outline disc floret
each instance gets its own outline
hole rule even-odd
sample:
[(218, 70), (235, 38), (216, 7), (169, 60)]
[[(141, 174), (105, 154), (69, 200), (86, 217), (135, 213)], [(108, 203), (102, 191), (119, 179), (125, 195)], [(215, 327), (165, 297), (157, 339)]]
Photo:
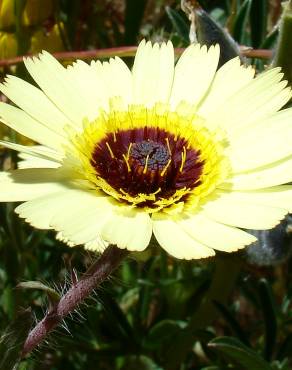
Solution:
[(162, 111), (161, 106), (148, 109), (138, 106), (133, 106), (126, 111), (114, 110), (107, 114), (103, 113), (95, 122), (85, 124), (83, 133), (74, 136), (70, 150), (70, 154), (76, 157), (78, 175), (86, 178), (96, 190), (111, 196), (123, 205), (140, 208), (150, 213), (161, 211), (172, 212), (175, 208), (180, 209), (185, 205), (191, 206), (198, 203), (199, 199), (207, 195), (226, 175), (226, 166), (223, 150), (222, 138), (210, 133), (201, 123), (200, 117), (183, 115), (170, 111), (166, 106)]

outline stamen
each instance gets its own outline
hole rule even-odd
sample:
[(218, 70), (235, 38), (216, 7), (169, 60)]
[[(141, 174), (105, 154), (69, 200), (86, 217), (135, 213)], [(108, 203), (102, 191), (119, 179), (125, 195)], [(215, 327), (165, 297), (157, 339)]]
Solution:
[(143, 174), (146, 174), (147, 170), (148, 162), (149, 158), (149, 154), (147, 154), (145, 162), (144, 171), (143, 169)]
[(131, 172), (131, 168), (129, 162), (129, 160), (128, 155), (127, 157), (124, 153), (123, 156), (125, 163), (126, 163), (128, 172)]
[(160, 192), (161, 192), (161, 188), (160, 187), (157, 189), (158, 190), (151, 194), (156, 195)]
[[(95, 144), (90, 163), (95, 171), (95, 178), (90, 174), (90, 180), (94, 182), (97, 188), (120, 202), (139, 208), (145, 208), (146, 212), (152, 213), (179, 203), (190, 200), (188, 193), (193, 192), (196, 187), (202, 193), (206, 188), (199, 189), (202, 183), (206, 187), (203, 176), (214, 177), (213, 173), (209, 175), (212, 165), (211, 160), (216, 153), (212, 155), (212, 148), (208, 148), (208, 153), (207, 164), (205, 157), (201, 157), (201, 142), (206, 141), (204, 136), (197, 138), (194, 133), (187, 131), (183, 137), (177, 127), (173, 127), (170, 132), (163, 128), (151, 127), (120, 130), (114, 124), (111, 132)], [(90, 136), (91, 130), (86, 136)]]
[(127, 155), (127, 159), (129, 159), (130, 155), (130, 153), (133, 143), (131, 142), (128, 147)]
[(107, 141), (106, 144), (106, 145), (108, 149), (112, 159), (116, 158), (115, 157), (113, 152), (109, 144), (108, 143)]
[(121, 188), (118, 190), (123, 194), (127, 196), (130, 195), (128, 193)]
[(160, 174), (161, 177), (163, 177), (166, 172), (168, 168), (171, 163), (171, 161), (173, 160), (169, 159), (166, 165)]
[(183, 147), (183, 152), (181, 152), (181, 159), (182, 157), (181, 161), (180, 170), (178, 171), (182, 172), (186, 159), (186, 149), (184, 145)]
[(169, 140), (168, 138), (164, 139), (166, 140), (168, 150), (170, 157), (172, 154), (170, 147)]

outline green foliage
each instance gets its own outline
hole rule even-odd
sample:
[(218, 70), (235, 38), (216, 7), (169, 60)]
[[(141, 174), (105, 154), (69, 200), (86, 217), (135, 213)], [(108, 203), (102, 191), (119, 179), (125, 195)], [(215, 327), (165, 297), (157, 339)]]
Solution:
[(231, 337), (217, 337), (209, 343), (209, 347), (210, 347), (216, 352), (224, 358), (226, 357), (232, 364), (237, 365), (244, 369), (249, 370), (249, 369), (258, 370), (271, 370), (270, 365), (261, 358), (260, 355), (248, 347), (242, 344), (238, 339)]
[[(282, 258), (282, 264), (264, 267), (250, 264), (242, 252), (227, 257), (222, 253), (212, 260), (191, 262), (177, 261), (154, 247), (145, 252), (127, 259), (111, 279), (102, 285), (90, 299), (68, 318), (38, 351), (20, 361), (20, 352), (32, 322), (30, 310), (19, 314), (22, 307), (29, 307), (39, 320), (49, 305), (47, 301), (56, 302), (73, 282), (74, 270), (81, 274), (97, 256), (85, 251), (82, 247), (70, 248), (56, 240), (54, 233), (34, 230), (16, 217), (11, 205), (0, 205), (0, 369), (37, 370), (219, 370), (233, 369), (264, 370), (288, 370), (292, 368), (291, 354), (292, 350), (292, 289), (291, 260)], [(63, 23), (62, 37), (65, 50), (89, 50), (95, 48), (108, 48), (135, 44), (144, 37), (159, 40), (171, 39), (176, 47), (188, 46), (189, 40), (189, 20), (180, 8), (180, 1), (167, 1), (133, 0), (100, 2), (73, 0), (56, 1), (54, 20)], [(224, 62), (238, 54), (238, 43), (250, 47), (271, 49), (277, 40), (278, 31), (274, 26), (280, 16), (268, 1), (254, 0), (200, 1), (202, 8), (197, 13), (197, 38), (202, 43), (219, 43), (224, 52)], [(20, 21), (24, 3), (16, 0), (16, 31), (20, 46), (19, 53), (27, 53), (26, 36)], [(1, 163), (5, 168), (16, 163), (15, 154), (2, 150)], [(259, 71), (269, 62), (257, 59), (246, 61), (253, 63)]]
[(32, 316), (30, 310), (27, 310), (20, 313), (12, 322), (3, 333), (0, 339), (0, 369), (11, 370), (15, 369), (15, 366), (19, 363), (21, 354), (22, 348), (32, 324)]

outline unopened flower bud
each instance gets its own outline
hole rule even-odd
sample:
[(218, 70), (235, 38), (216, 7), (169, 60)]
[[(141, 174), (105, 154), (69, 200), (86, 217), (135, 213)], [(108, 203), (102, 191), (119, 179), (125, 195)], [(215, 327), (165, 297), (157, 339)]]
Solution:
[(5, 59), (13, 57), (17, 55), (17, 41), (15, 35), (11, 33), (5, 32), (0, 32), (0, 59)]
[(64, 29), (64, 25), (62, 23), (58, 24), (55, 24), (52, 29), (48, 32), (43, 28), (35, 32), (32, 36), (31, 41), (31, 45), (29, 51), (30, 53), (34, 54), (39, 52), (44, 49), (45, 50), (52, 52), (56, 52), (60, 51), (64, 49), (62, 40), (60, 32), (60, 29)]
[(23, 14), (23, 25), (27, 26), (31, 26), (40, 25), (47, 19), (51, 16), (53, 15), (54, 10), (53, 1), (51, 0), (27, 0), (27, 1)]
[(14, 1), (8, 0), (0, 0), (0, 28), (1, 30), (6, 29), (13, 26), (15, 23), (14, 5)]

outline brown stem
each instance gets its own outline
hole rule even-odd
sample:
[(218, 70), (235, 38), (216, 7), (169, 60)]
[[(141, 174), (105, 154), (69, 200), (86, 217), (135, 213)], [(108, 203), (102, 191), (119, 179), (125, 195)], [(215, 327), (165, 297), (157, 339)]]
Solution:
[[(88, 59), (107, 58), (116, 56), (125, 57), (130, 56), (134, 56), (136, 52), (137, 48), (136, 46), (127, 46), (121, 47), (102, 49), (98, 49), (85, 51), (79, 51), (61, 52), (53, 53), (56, 59), (63, 61), (68, 61), (78, 59), (86, 60)], [(272, 56), (272, 51), (267, 49), (257, 49), (247, 48), (243, 46), (241, 49), (241, 54), (249, 58), (270, 59)], [(23, 57), (30, 57), (33, 55), (26, 55), (5, 59), (0, 60), (0, 67), (7, 67), (18, 64), (23, 62)], [(184, 50), (184, 48), (175, 48), (175, 55), (180, 55)]]
[(91, 294), (93, 290), (109, 276), (118, 266), (128, 253), (127, 251), (118, 248), (114, 246), (109, 246), (99, 258), (85, 273), (79, 281), (70, 288), (67, 292), (53, 308), (49, 310), (45, 316), (30, 332), (25, 342), (22, 353), (23, 358), (26, 355), (39, 345), (44, 339), (69, 313), (73, 312), (78, 305)]

